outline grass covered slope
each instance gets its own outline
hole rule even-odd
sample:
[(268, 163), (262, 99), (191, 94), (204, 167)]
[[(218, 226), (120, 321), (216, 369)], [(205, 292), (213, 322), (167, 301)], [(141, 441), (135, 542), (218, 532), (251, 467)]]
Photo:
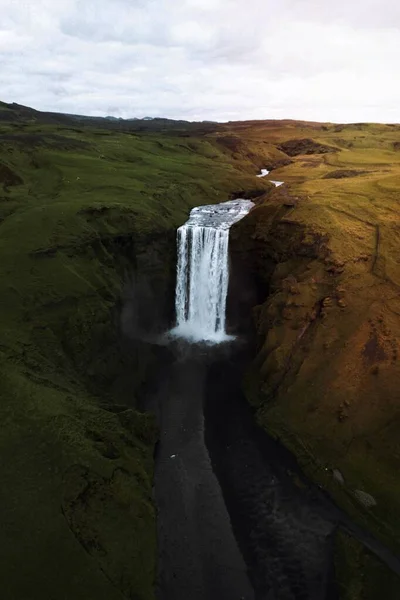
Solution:
[(267, 430), (280, 439), (295, 453), (306, 472), (326, 487), (337, 501), (362, 523), (399, 552), (400, 534), (400, 444), (399, 440), (400, 408), (400, 236), (399, 232), (400, 166), (400, 126), (367, 124), (341, 125), (291, 122), (229, 124), (230, 135), (239, 135), (252, 147), (268, 147), (272, 166), (286, 147), (291, 162), (272, 171), (269, 178), (287, 183), (262, 200), (246, 221), (236, 226), (235, 245), (239, 252), (258, 258), (249, 265), (270, 288), (270, 296), (254, 312), (259, 336), (259, 352), (247, 384), (248, 396), (257, 407), (259, 421)]
[[(152, 418), (135, 411), (135, 395), (147, 373), (152, 354), (140, 340), (128, 352), (121, 341), (119, 310), (124, 282), (133, 270), (164, 294), (175, 268), (175, 231), (193, 205), (226, 200), (231, 193), (254, 184), (254, 178), (236, 170), (230, 157), (184, 124), (176, 131), (141, 130), (139, 123), (123, 128), (96, 120), (86, 124), (64, 116), (45, 114), (15, 105), (0, 105), (0, 354), (1, 482), (0, 510), (3, 523), (0, 566), (1, 594), (5, 600), (51, 598), (97, 599), (152, 598), (155, 567), (155, 517), (151, 499), (153, 446), (157, 435)], [(122, 399), (115, 381), (129, 375)], [(269, 184), (255, 182), (260, 190)]]

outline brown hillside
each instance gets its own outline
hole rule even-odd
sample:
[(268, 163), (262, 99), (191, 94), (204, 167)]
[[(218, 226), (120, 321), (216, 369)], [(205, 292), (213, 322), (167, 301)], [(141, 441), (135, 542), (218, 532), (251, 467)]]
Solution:
[[(305, 147), (303, 153), (291, 151), (292, 163), (273, 171), (268, 178), (285, 181), (285, 185), (264, 196), (248, 218), (237, 225), (232, 233), (233, 250), (269, 289), (269, 295), (253, 311), (258, 334), (258, 353), (246, 383), (247, 396), (257, 408), (259, 422), (294, 451), (305, 471), (322, 484), (343, 507), (392, 546), (400, 550), (400, 444), (399, 437), (400, 415), (400, 236), (399, 215), (400, 183), (400, 154), (395, 151), (400, 135), (400, 126), (365, 124), (347, 125), (262, 122), (256, 124), (230, 124), (224, 127), (231, 135), (239, 132), (250, 148), (264, 144), (266, 166), (284, 149)], [(304, 139), (309, 141), (309, 148), (330, 148), (336, 152), (309, 154)]]

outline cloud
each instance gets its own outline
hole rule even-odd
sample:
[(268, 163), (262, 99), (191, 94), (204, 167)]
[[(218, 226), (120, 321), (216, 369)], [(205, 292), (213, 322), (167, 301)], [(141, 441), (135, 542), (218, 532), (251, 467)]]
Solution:
[(400, 81), (397, 73), (400, 60), (400, 5), (393, 0), (367, 0), (361, 5), (343, 0), (337, 0), (334, 4), (317, 0), (247, 0), (138, 0), (56, 0), (0, 0), (0, 100), (29, 105), (39, 109), (97, 115), (113, 114), (124, 117), (165, 116), (175, 118), (224, 120), (254, 118), (297, 118), (315, 120), (400, 122)]

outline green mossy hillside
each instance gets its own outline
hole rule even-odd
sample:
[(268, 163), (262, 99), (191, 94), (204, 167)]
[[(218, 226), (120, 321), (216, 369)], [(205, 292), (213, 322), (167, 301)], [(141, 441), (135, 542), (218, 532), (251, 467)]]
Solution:
[[(167, 322), (175, 265), (175, 231), (195, 205), (226, 200), (239, 189), (267, 189), (269, 184), (256, 180), (234, 166), (232, 160), (213, 143), (188, 130), (169, 133), (112, 128), (104, 122), (82, 122), (60, 115), (50, 116), (13, 105), (2, 105), (0, 113), (0, 356), (1, 482), (0, 510), (3, 522), (0, 573), (4, 600), (53, 598), (91, 600), (131, 598), (146, 600), (154, 597), (156, 542), (152, 487), (153, 450), (157, 435), (154, 419), (135, 410), (140, 387), (148, 377), (156, 352), (144, 337), (145, 329)], [(139, 302), (141, 323), (133, 317)]]

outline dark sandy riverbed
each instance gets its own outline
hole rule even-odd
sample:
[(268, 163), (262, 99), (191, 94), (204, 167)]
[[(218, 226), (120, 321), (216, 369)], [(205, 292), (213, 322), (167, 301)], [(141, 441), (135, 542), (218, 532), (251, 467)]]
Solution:
[(297, 467), (289, 455), (256, 426), (250, 409), (242, 395), (240, 381), (241, 376), (240, 357), (233, 349), (231, 356), (217, 356), (208, 368), (207, 393), (205, 404), (206, 442), (215, 472), (221, 484), (235, 533), (250, 571), (250, 576), (257, 599), (286, 600), (332, 600), (337, 597), (333, 574), (333, 531), (335, 527), (335, 519), (318, 496), (318, 491), (296, 485), (293, 480)]
[(247, 569), (235, 539), (219, 483), (213, 471), (204, 440), (204, 427), (203, 406), (205, 397), (208, 366), (201, 350), (182, 346), (180, 350), (176, 347), (177, 354), (171, 364), (160, 377), (157, 388), (149, 401), (158, 414), (161, 432), (157, 453), (155, 479), (155, 498), (158, 509), (158, 541), (159, 547), (158, 598), (165, 600), (235, 600), (255, 598), (247, 574)]

